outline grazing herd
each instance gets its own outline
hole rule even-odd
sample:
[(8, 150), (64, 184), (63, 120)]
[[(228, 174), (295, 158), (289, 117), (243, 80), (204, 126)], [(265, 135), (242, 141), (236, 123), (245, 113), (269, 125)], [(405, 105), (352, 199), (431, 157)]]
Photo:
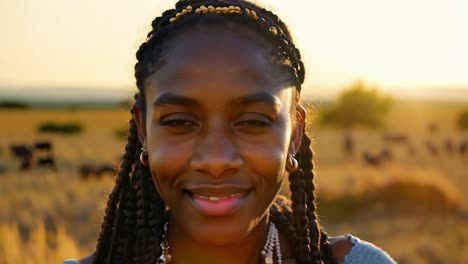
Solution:
[(79, 167), (79, 172), (81, 179), (86, 180), (93, 178), (100, 178), (106, 175), (109, 175), (114, 176), (116, 173), (116, 167), (111, 164), (104, 164), (94, 165), (88, 164), (84, 164)]
[(10, 151), (12, 155), (15, 159), (19, 160), (21, 170), (28, 170), (35, 166), (39, 168), (46, 168), (56, 169), (55, 159), (53, 155), (53, 150), (51, 142), (45, 141), (40, 141), (30, 146), (23, 144), (14, 144), (10, 146)]
[[(27, 171), (37, 169), (44, 169), (57, 170), (57, 165), (52, 142), (48, 141), (39, 141), (32, 144), (11, 144), (9, 148), (11, 156), (17, 163), (20, 171)], [(77, 171), (81, 179), (86, 180), (96, 178), (101, 178), (104, 176), (114, 176), (116, 172), (116, 168), (114, 164), (104, 163), (98, 164), (83, 164), (79, 165)]]
[[(401, 133), (386, 133), (381, 136), (382, 147), (377, 151), (362, 150), (361, 153), (357, 153), (357, 140), (353, 138), (350, 132), (345, 132), (343, 139), (343, 150), (346, 158), (353, 158), (357, 157), (360, 158), (365, 165), (377, 167), (381, 166), (387, 162), (395, 159), (394, 150), (403, 150), (408, 158), (426, 156), (434, 158), (442, 157), (443, 156), (451, 158), (461, 158), (468, 166), (468, 159), (463, 160), (468, 157), (468, 138), (460, 138), (456, 139), (447, 137), (443, 139), (440, 138), (436, 139), (429, 137), (426, 139), (412, 139), (409, 135)], [(438, 130), (436, 125), (428, 125), (428, 131), (431, 136), (434, 136)], [(419, 144), (419, 148), (415, 147)]]

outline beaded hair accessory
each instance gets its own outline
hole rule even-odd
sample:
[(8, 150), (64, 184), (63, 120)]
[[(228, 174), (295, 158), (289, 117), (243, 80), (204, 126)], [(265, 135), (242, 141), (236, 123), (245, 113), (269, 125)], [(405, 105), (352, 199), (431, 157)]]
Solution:
[[(255, 21), (259, 19), (259, 18), (256, 12), (247, 8), (242, 9), (241, 7), (232, 5), (227, 7), (219, 7), (221, 6), (216, 7), (212, 5), (207, 6), (203, 5), (195, 9), (194, 13), (202, 15), (209, 13), (215, 13), (221, 15), (242, 15), (245, 11), (245, 14)], [(181, 19), (184, 15), (192, 13), (193, 7), (189, 5), (169, 19), (169, 22), (172, 23), (176, 22)], [(278, 29), (274, 26), (269, 27), (270, 32), (274, 35), (278, 35)]]
[(153, 30), (148, 33), (147, 37), (147, 41), (157, 37), (157, 33), (160, 28), (168, 25), (175, 24), (179, 21), (183, 20), (184, 16), (191, 15), (198, 15), (202, 16), (210, 13), (225, 16), (238, 16), (245, 15), (253, 21), (258, 23), (260, 27), (278, 41), (279, 47), (284, 55), (284, 62), (292, 67), (297, 78), (296, 88), (300, 91), (301, 89), (301, 85), (304, 80), (305, 73), (299, 50), (294, 46), (291, 40), (278, 24), (263, 14), (258, 14), (262, 10), (257, 11), (244, 7), (236, 5), (231, 5), (227, 6), (222, 2), (210, 5), (198, 4), (187, 5), (185, 8), (180, 7), (166, 18), (160, 20), (153, 26)]

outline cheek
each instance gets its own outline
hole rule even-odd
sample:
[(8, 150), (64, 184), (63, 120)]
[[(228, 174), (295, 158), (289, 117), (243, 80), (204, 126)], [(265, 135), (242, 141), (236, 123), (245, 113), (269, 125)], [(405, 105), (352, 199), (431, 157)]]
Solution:
[(245, 144), (242, 146), (244, 159), (249, 168), (253, 173), (253, 175), (259, 175), (257, 176), (260, 186), (264, 184), (269, 186), (281, 184), (284, 176), (284, 172), (287, 155), (288, 154), (289, 140), (288, 133), (284, 133), (283, 128), (277, 132), (279, 133), (274, 133), (270, 136), (259, 142), (253, 142), (250, 144)]
[(268, 147), (262, 148), (258, 146), (255, 147), (245, 153), (245, 158), (250, 168), (254, 173), (255, 175), (259, 175), (264, 181), (271, 183), (281, 181), (282, 173), (284, 169), (284, 162), (286, 157), (285, 152), (283, 149)]
[(163, 199), (167, 202), (170, 197), (171, 193), (176, 193), (173, 191), (179, 189), (177, 186), (178, 179), (177, 175), (181, 175), (189, 162), (190, 158), (190, 147), (188, 143), (182, 144), (172, 144), (166, 141), (149, 141), (148, 144), (149, 152), (148, 152), (150, 168), (153, 179), (157, 189)]

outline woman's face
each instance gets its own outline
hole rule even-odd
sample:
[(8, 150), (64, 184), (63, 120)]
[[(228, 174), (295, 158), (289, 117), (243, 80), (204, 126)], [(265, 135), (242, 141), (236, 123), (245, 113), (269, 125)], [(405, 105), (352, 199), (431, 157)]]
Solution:
[(205, 28), (201, 30), (191, 30), (183, 33), (172, 40), (164, 56), (164, 64), (145, 81), (146, 110), (145, 117), (135, 108), (135, 116), (139, 129), (140, 140), (148, 153), (150, 170), (157, 189), (171, 212), (171, 225), (176, 224), (177, 230), (195, 241), (220, 245), (244, 239), (265, 219), (268, 209), (278, 192), (285, 173), (285, 165), (288, 154), (295, 154), (299, 147), (304, 115), (297, 115), (292, 104), (293, 88), (282, 85), (264, 45), (257, 44), (245, 35), (214, 28)]

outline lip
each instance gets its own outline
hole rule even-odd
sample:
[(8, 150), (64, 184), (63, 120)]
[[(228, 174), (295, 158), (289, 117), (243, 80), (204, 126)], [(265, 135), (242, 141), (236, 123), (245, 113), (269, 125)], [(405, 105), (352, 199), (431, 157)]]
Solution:
[(222, 216), (231, 214), (244, 204), (250, 191), (250, 188), (237, 185), (199, 185), (195, 186), (192, 186), (184, 190), (184, 194), (190, 201), (193, 206), (202, 214), (209, 216)]

